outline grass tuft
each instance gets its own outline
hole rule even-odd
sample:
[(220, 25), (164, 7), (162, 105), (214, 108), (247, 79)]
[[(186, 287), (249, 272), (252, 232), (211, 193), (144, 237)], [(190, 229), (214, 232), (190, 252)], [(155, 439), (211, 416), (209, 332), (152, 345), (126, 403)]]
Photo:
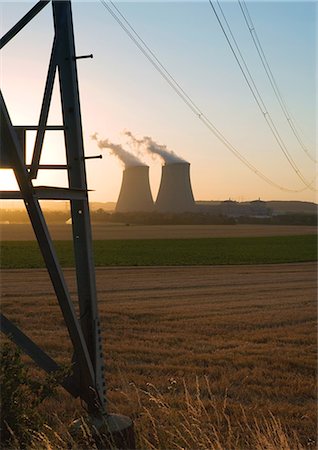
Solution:
[[(227, 408), (228, 399), (226, 391), (223, 398), (216, 397), (207, 378), (200, 381), (197, 377), (195, 390), (191, 392), (184, 381), (182, 389), (182, 408), (176, 410), (172, 393), (161, 393), (153, 384), (148, 384), (146, 389), (141, 389), (131, 383), (123, 387), (123, 394), (128, 402), (139, 408), (134, 421), (137, 449), (162, 450), (199, 450), (305, 450), (294, 431), (283, 427), (280, 421), (270, 413), (261, 420), (249, 416), (247, 411), (242, 407), (239, 415), (233, 416), (229, 415)], [(27, 446), (17, 439), (14, 440), (14, 449), (39, 450), (64, 450), (69, 449), (78, 450), (103, 448), (108, 449), (116, 449), (102, 440), (102, 435), (98, 436), (98, 446), (94, 437), (96, 435), (89, 425), (88, 418), (80, 417), (80, 426), (76, 435), (70, 432), (71, 426), (55, 417), (55, 424), (51, 426), (45, 425), (41, 431), (28, 430), (29, 434), (29, 442)]]

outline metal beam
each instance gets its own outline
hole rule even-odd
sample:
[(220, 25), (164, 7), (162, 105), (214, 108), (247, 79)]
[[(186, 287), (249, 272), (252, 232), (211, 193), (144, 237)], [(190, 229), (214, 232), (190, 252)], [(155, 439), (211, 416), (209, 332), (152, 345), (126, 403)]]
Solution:
[[(39, 128), (39, 126), (37, 125), (15, 125), (14, 128), (16, 129), (20, 129), (37, 131)], [(46, 125), (45, 128), (45, 130), (52, 131), (62, 131), (65, 129), (63, 125)]]
[(55, 36), (54, 38), (49, 65), (46, 82), (42, 104), (39, 121), (33, 153), (31, 165), (30, 174), (31, 179), (35, 179), (37, 176), (39, 165), (44, 139), (49, 112), (50, 107), (55, 76), (57, 63), (57, 41)]
[[(56, 37), (64, 43), (59, 48), (58, 68), (62, 106), (62, 110), (67, 161), (69, 168), (68, 173), (69, 185), (71, 189), (82, 189), (87, 191), (87, 185), (85, 165), (85, 160), (79, 97), (77, 67), (71, 7), (70, 1), (52, 1)], [(89, 211), (88, 196), (82, 200), (71, 200), (71, 210), (73, 233), (73, 238), (81, 325), (91, 358), (95, 374), (95, 384), (101, 403), (105, 405), (104, 361), (101, 342), (102, 340), (97, 305), (97, 300), (95, 274), (93, 258), (92, 240)]]
[[(48, 373), (53, 373), (59, 371), (61, 371), (61, 367), (49, 356), (39, 347), (27, 336), (20, 330), (4, 315), (0, 313), (0, 327), (2, 332), (18, 346), (29, 356), (30, 356), (37, 365)], [(79, 396), (79, 391), (78, 387), (74, 383), (74, 379), (72, 382), (72, 377), (68, 377), (63, 380), (60, 383), (72, 396), (77, 397)]]
[[(39, 171), (40, 170), (66, 170), (68, 169), (68, 165), (64, 164), (42, 164), (38, 166)], [(27, 163), (26, 168), (29, 169), (30, 169), (31, 165), (28, 165)], [(67, 189), (66, 187), (65, 189)]]
[(0, 43), (0, 49), (1, 49), (17, 34), (40, 12), (50, 1), (51, 0), (41, 0), (24, 16), (1, 38)]
[[(34, 197), (40, 200), (67, 200), (82, 199), (86, 197), (86, 192), (81, 190), (75, 190), (65, 188), (55, 187), (50, 187), (40, 186), (33, 188), (34, 192)], [(23, 195), (22, 195), (21, 191), (0, 191), (0, 199), (7, 200), (23, 199)]]

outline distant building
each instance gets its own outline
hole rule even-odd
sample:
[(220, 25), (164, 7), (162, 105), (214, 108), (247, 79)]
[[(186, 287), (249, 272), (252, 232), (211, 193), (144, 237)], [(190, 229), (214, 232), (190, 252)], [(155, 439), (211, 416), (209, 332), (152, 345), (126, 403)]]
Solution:
[(258, 217), (263, 218), (272, 216), (272, 210), (267, 206), (266, 202), (259, 200), (248, 202), (240, 203), (229, 199), (225, 201), (219, 203), (213, 202), (200, 202), (198, 205), (198, 212), (205, 213), (215, 215), (220, 215), (233, 218), (238, 217)]

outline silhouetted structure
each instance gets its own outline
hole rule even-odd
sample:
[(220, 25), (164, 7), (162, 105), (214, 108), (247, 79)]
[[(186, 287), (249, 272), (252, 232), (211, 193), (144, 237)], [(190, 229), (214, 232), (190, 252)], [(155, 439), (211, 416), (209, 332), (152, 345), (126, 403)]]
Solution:
[[(60, 1), (54, 0), (52, 4), (54, 36), (39, 120), (35, 125), (13, 125), (4, 97), (0, 91), (0, 167), (12, 168), (20, 190), (0, 192), (0, 198), (12, 200), (17, 199), (23, 200), (58, 302), (60, 307), (73, 349), (73, 356), (70, 362), (70, 371), (58, 382), (74, 397), (78, 397), (85, 403), (91, 422), (100, 434), (105, 434), (113, 448), (135, 448), (132, 421), (127, 417), (116, 414), (109, 414), (106, 405), (105, 363), (103, 353), (101, 327), (98, 309), (91, 227), (89, 210), (85, 160), (95, 158), (94, 156), (85, 156), (83, 139), (77, 68), (77, 59), (90, 57), (93, 55), (76, 55), (71, 4), (70, 0)], [(76, 293), (69, 289), (44, 215), (39, 200), (70, 200), (74, 256), (77, 287)], [(1, 331), (31, 357), (38, 366), (50, 374), (61, 372), (61, 366), (7, 317), (1, 313)], [(40, 164), (44, 141), (47, 131), (59, 131), (64, 133), (65, 151), (67, 164)], [(17, 35), (50, 1), (43, 0), (37, 2), (0, 40), (1, 49)], [(41, 170), (63, 170), (67, 172), (68, 187), (44, 186), (35, 186), (33, 182)], [(62, 125), (48, 125), (49, 114), (54, 84), (58, 72), (62, 111)], [(30, 165), (25, 158), (26, 133), (30, 131), (37, 131)], [(18, 81), (24, 83), (22, 63)], [(78, 299), (78, 310), (74, 307), (73, 297)]]
[(116, 207), (116, 212), (148, 212), (154, 210), (154, 204), (150, 188), (149, 179), (149, 167), (145, 165), (140, 166), (131, 166), (126, 168), (123, 173), (123, 178), (121, 188)]
[(194, 211), (195, 209), (195, 203), (192, 190), (190, 178), (190, 164), (187, 162), (179, 162), (175, 163), (170, 163), (162, 166), (162, 176), (156, 203), (156, 210), (160, 212), (169, 212), (178, 213)]

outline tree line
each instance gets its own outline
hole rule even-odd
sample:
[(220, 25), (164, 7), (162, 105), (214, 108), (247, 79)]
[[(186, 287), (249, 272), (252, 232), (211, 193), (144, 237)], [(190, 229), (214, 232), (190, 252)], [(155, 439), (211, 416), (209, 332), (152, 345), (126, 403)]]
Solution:
[[(232, 217), (199, 212), (179, 213), (139, 212), (113, 212), (111, 213), (102, 209), (99, 209), (95, 211), (91, 211), (91, 219), (92, 223), (119, 223), (129, 225), (214, 225), (255, 224), (282, 225), (302, 225), (317, 226), (317, 214), (309, 214), (299, 213), (276, 215), (268, 217), (260, 217), (246, 216)], [(3, 223), (28, 223), (29, 221), (26, 210), (18, 210), (2, 209), (0, 212), (0, 221)], [(44, 214), (48, 223), (63, 224), (70, 218), (70, 211), (64, 210), (62, 211), (45, 211)]]

